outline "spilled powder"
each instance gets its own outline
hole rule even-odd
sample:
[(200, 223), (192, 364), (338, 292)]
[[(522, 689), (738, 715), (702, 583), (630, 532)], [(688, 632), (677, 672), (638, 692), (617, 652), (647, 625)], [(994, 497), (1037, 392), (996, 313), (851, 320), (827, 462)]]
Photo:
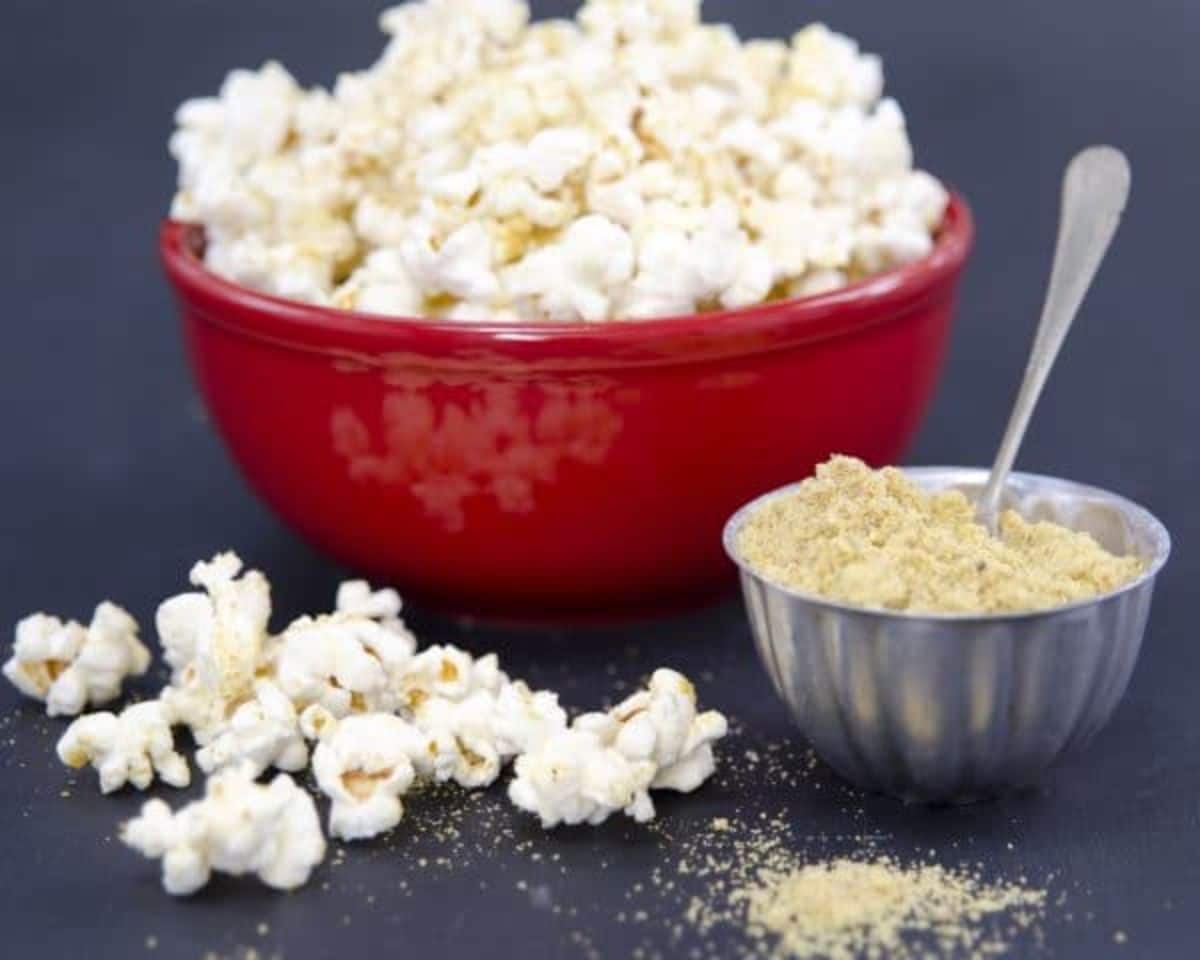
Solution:
[[(906, 960), (946, 957), (987, 958), (1016, 950), (1024, 953), (1041, 944), (1047, 893), (1022, 878), (1007, 880), (986, 877), (981, 867), (951, 866), (920, 860), (904, 861), (880, 850), (890, 844), (887, 837), (876, 834), (835, 837), (796, 837), (788, 817), (758, 816), (690, 836), (676, 864), (674, 879), (658, 873), (653, 884), (667, 899), (676, 882), (687, 890), (704, 892), (690, 894), (670, 935), (676, 944), (698, 937), (707, 948), (691, 954), (709, 960), (719, 957), (848, 959), (885, 957)], [(829, 847), (852, 852), (828, 853)]]
[[(1045, 893), (1015, 884), (989, 883), (974, 874), (929, 863), (905, 866), (890, 858), (882, 856), (867, 860), (845, 858), (806, 864), (787, 871), (764, 871), (755, 882), (732, 891), (733, 902), (745, 905), (747, 930), (753, 935), (773, 938), (773, 955), (851, 960), (859, 956), (901, 958), (940, 955), (994, 956), (1009, 950), (1010, 932), (1035, 923), (1045, 904)], [(982, 920), (1002, 915), (1005, 925), (988, 927)]]
[[(1052, 904), (1043, 884), (1006, 871), (1004, 862), (969, 863), (956, 838), (939, 851), (914, 849), (888, 832), (872, 829), (861, 792), (833, 776), (810, 752), (789, 741), (767, 742), (745, 749), (738, 760), (719, 768), (713, 787), (732, 799), (702, 823), (682, 824), (664, 819), (646, 826), (659, 840), (660, 859), (644, 891), (630, 890), (629, 902), (646, 904), (653, 921), (635, 955), (640, 960), (685, 956), (695, 960), (787, 960), (791, 958), (932, 960), (952, 957), (984, 960), (998, 954), (1037, 955), (1043, 944), (1043, 919)], [(811, 819), (798, 816), (790, 800), (799, 790), (836, 808), (846, 832), (814, 831)], [(752, 791), (758, 796), (750, 804), (737, 801)]]
[(792, 493), (771, 500), (750, 515), (738, 534), (738, 550), (749, 565), (766, 578), (790, 587), (851, 604), (915, 612), (982, 613), (1043, 609), (1106, 593), (1135, 578), (1145, 568), (1141, 558), (1110, 555), (1090, 535), (1047, 522), (1028, 523), (1011, 509), (1000, 516), (998, 538), (977, 522), (974, 507), (959, 490), (927, 494), (894, 467), (875, 471), (857, 459), (835, 455)]

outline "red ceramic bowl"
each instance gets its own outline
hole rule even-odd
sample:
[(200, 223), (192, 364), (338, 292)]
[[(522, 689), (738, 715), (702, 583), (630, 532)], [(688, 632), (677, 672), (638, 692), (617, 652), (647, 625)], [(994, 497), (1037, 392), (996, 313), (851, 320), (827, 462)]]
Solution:
[(737, 506), (763, 492), (803, 476), (834, 451), (879, 464), (898, 460), (922, 418), (943, 358), (959, 278), (974, 234), (967, 205), (955, 195), (933, 252), (924, 260), (825, 295), (727, 312), (610, 324), (455, 323), (367, 316), (276, 299), (228, 282), (207, 270), (201, 259), (202, 229), (170, 221), (161, 230), (161, 254), (182, 311), (184, 334), (197, 380), (217, 427), (251, 485), (300, 534), (336, 558), (419, 599), (463, 613), (521, 619), (574, 619), (645, 613), (698, 601), (733, 583), (733, 570), (721, 552), (721, 527)]

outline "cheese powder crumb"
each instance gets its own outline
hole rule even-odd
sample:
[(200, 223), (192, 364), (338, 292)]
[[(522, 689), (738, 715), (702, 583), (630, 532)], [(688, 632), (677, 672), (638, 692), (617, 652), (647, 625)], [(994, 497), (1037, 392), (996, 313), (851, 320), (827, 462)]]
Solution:
[(803, 482), (794, 493), (772, 500), (751, 514), (739, 533), (738, 548), (745, 561), (764, 577), (796, 589), (856, 605), (917, 612), (986, 613), (1043, 609), (1106, 593), (1135, 578), (1145, 568), (1140, 558), (1112, 556), (1087, 534), (1046, 522), (1028, 523), (1011, 509), (1000, 516), (1000, 537), (994, 537), (977, 520), (974, 506), (959, 490), (927, 494), (894, 467), (874, 471), (857, 459), (837, 455), (817, 468), (816, 476)]
[(1004, 938), (990, 937), (982, 920), (1002, 914), (1017, 928), (1033, 922), (1044, 908), (1045, 892), (1011, 884), (990, 884), (966, 872), (927, 863), (906, 868), (890, 858), (861, 861), (847, 858), (804, 865), (788, 872), (763, 874), (755, 884), (733, 891), (732, 899), (744, 902), (750, 934), (775, 938), (771, 955), (851, 960), (858, 957), (922, 957), (935, 955), (983, 957), (1005, 952)]

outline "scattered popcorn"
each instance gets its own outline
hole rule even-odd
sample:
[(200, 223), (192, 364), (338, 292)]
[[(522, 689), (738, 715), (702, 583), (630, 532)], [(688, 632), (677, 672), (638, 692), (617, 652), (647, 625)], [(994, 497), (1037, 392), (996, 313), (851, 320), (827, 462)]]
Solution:
[(139, 640), (137, 622), (121, 607), (106, 601), (98, 606), (88, 627), (41, 613), (33, 614), (20, 621), (16, 627), (13, 653), (3, 667), (4, 674), (23, 694), (45, 702), (48, 716), (75, 716), (89, 706), (100, 706), (118, 698), (125, 677), (144, 675), (150, 663), (150, 652)]
[(198, 766), (208, 774), (230, 766), (243, 764), (255, 779), (271, 767), (288, 772), (303, 770), (308, 764), (308, 752), (295, 707), (273, 682), (261, 679), (255, 684), (254, 698), (240, 705), (220, 731), (195, 755)]
[[(599, 823), (618, 810), (642, 822), (655, 816), (650, 789), (694, 790), (714, 771), (713, 744), (727, 729), (723, 715), (697, 712), (695, 690), (682, 674), (658, 669), (646, 687), (607, 712), (580, 715), (571, 725), (557, 695), (509, 678), (494, 653), (476, 657), (453, 645), (432, 645), (418, 652), (416, 639), (399, 616), (403, 605), (395, 589), (374, 590), (363, 580), (339, 585), (334, 612), (295, 620), (278, 637), (269, 634), (270, 585), (259, 571), (243, 572), (241, 560), (229, 551), (192, 567), (191, 580), (201, 590), (172, 597), (160, 605), (155, 619), (171, 677), (156, 699), (76, 718), (57, 743), (58, 757), (71, 768), (95, 767), (104, 794), (130, 783), (144, 791), (156, 777), (177, 788), (190, 785), (190, 769), (173, 741), (172, 726), (188, 726), (197, 745), (196, 763), (208, 776), (204, 797), (175, 811), (153, 799), (122, 830), (125, 844), (163, 863), (163, 886), (174, 895), (191, 894), (206, 884), (212, 871), (257, 875), (269, 885), (286, 890), (303, 884), (324, 855), (325, 845), (313, 799), (284, 772), (265, 786), (255, 781), (270, 768), (299, 773), (310, 765), (318, 788), (331, 799), (329, 833), (348, 840), (377, 836), (397, 826), (403, 815), (403, 797), (418, 779), (480, 789), (497, 781), (509, 759), (517, 758), (509, 794), (515, 805), (538, 815), (544, 825)], [(137, 625), (122, 609), (102, 603), (89, 627), (36, 613), (18, 624), (15, 652), (4, 670), (22, 690), (47, 700), (55, 713), (116, 697), (124, 675), (145, 673), (150, 654), (137, 638)], [(584, 140), (565, 137), (543, 141), (538, 184), (569, 176)], [(256, 131), (246, 131), (246, 151), (257, 149)], [(74, 680), (55, 691), (72, 670)]]
[(171, 683), (160, 695), (177, 721), (189, 727), (198, 743), (204, 746), (220, 732), (236, 708), (251, 697), (267, 644), (267, 627), (271, 611), (270, 586), (259, 571), (248, 571), (239, 577), (243, 562), (231, 551), (195, 565), (190, 573), (191, 582), (206, 592), (185, 593), (164, 601), (157, 610), (156, 623), (165, 658), (173, 670)]
[(280, 889), (292, 889), (303, 885), (324, 856), (326, 847), (314, 802), (287, 774), (279, 774), (268, 786), (255, 783), (245, 770), (231, 769), (208, 778), (204, 797), (173, 813), (163, 800), (148, 800), (139, 816), (123, 825), (122, 840), (146, 857), (163, 859), (163, 887), (172, 895), (188, 895), (205, 886), (213, 870), (233, 875), (256, 874), (264, 884)]
[(654, 818), (654, 807), (648, 791), (652, 788), (691, 792), (714, 772), (712, 744), (727, 732), (726, 718), (715, 710), (697, 714), (695, 690), (683, 675), (665, 668), (654, 672), (648, 688), (633, 695), (608, 712), (579, 715), (570, 728), (554, 734), (516, 758), (516, 776), (509, 786), (509, 798), (520, 808), (536, 814), (547, 829), (558, 824), (599, 823), (618, 810), (640, 822)]
[(915, 169), (902, 111), (884, 94), (881, 60), (818, 23), (785, 40), (741, 42), (729, 27), (701, 23), (698, 0), (586, 0), (573, 21), (531, 22), (524, 0), (423, 0), (388, 9), (380, 21), (390, 40), (379, 61), (364, 71), (342, 74), (332, 90), (302, 89), (278, 63), (230, 73), (217, 97), (191, 100), (180, 106), (170, 147), (180, 169), (172, 216), (205, 226), (207, 264), (234, 282), (293, 299), (392, 316), (429, 316), (464, 322), (517, 320), (602, 321), (731, 308), (827, 290), (928, 254), (948, 200), (934, 177)]
[(143, 791), (151, 784), (155, 776), (174, 787), (187, 787), (191, 780), (186, 759), (174, 749), (169, 712), (160, 700), (150, 700), (126, 707), (119, 715), (108, 712), (87, 714), (74, 720), (57, 743), (57, 754), (64, 764), (77, 769), (90, 764), (99, 772), (101, 792), (108, 794), (129, 783)]
[(349, 840), (368, 838), (390, 830), (400, 822), (403, 811), (401, 798), (414, 782), (413, 758), (426, 752), (427, 738), (406, 721), (392, 714), (372, 713), (321, 723), (320, 739), (313, 753), (312, 766), (318, 786), (332, 801), (328, 830), (334, 836)]

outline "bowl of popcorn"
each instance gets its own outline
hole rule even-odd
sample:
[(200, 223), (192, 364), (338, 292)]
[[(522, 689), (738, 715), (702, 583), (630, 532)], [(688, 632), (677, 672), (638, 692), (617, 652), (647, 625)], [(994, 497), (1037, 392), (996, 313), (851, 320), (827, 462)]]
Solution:
[(1065, 480), (1023, 473), (1009, 475), (996, 535), (980, 522), (975, 508), (988, 472), (968, 467), (871, 468), (855, 458), (835, 457), (818, 467), (814, 476), (759, 497), (736, 512), (725, 527), (725, 549), (738, 566), (757, 650), (777, 692), (814, 748), (833, 768), (860, 786), (918, 802), (963, 802), (1007, 792), (1034, 783), (1052, 764), (1086, 744), (1108, 721), (1126, 689), (1140, 650), (1156, 577), (1168, 558), (1171, 539), (1162, 524), (1144, 508), (1108, 491)]
[(730, 574), (716, 537), (730, 511), (749, 497), (809, 471), (836, 448), (877, 464), (898, 459), (919, 424), (938, 376), (973, 227), (965, 202), (916, 167), (900, 107), (883, 95), (881, 61), (822, 25), (804, 27), (789, 40), (741, 41), (729, 26), (701, 22), (696, 1), (588, 0), (573, 20), (532, 21), (519, 1), (425, 0), (385, 11), (386, 49), (371, 68), (341, 75), (331, 90), (301, 88), (279, 64), (230, 73), (218, 96), (184, 103), (170, 147), (179, 164), (179, 188), (160, 240), (196, 379), (219, 433), (255, 491), (304, 537), (355, 568), (402, 585), (412, 596), (464, 612), (525, 618), (625, 615), (690, 603), (721, 590)]

